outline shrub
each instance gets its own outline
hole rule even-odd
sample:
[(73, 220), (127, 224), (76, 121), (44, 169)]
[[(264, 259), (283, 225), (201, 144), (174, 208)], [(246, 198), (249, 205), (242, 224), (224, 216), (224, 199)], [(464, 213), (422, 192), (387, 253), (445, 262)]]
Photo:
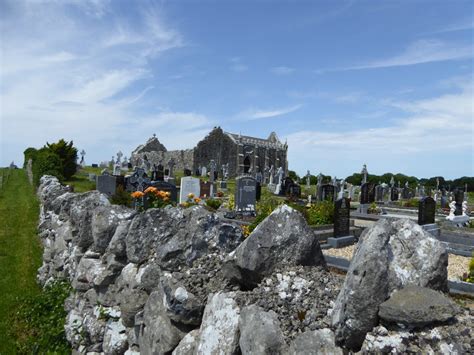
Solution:
[(45, 148), (41, 148), (37, 153), (35, 158), (33, 162), (33, 169), (34, 183), (38, 186), (40, 178), (44, 175), (51, 175), (57, 177), (61, 181), (65, 178), (62, 174), (62, 164), (60, 159), (58, 155)]
[(44, 288), (41, 293), (33, 296), (29, 296), (19, 300), (19, 307), (12, 316), (11, 329), (12, 337), (17, 339), (16, 344), (18, 353), (39, 354), (53, 353), (64, 354), (70, 353), (70, 347), (66, 339), (64, 326), (67, 313), (64, 308), (64, 303), (70, 292), (71, 288), (69, 284), (63, 281), (55, 281)]
[(45, 147), (51, 151), (59, 156), (61, 162), (62, 168), (62, 174), (67, 181), (69, 179), (75, 174), (77, 166), (76, 164), (77, 158), (77, 149), (73, 145), (73, 141), (68, 143), (64, 139), (60, 139), (57, 143), (53, 143), (51, 144), (47, 143)]
[(468, 274), (465, 274), (463, 278), (463, 280), (470, 283), (474, 283), (474, 252), (471, 259), (471, 261), (470, 259)]
[(119, 185), (116, 190), (116, 192), (111, 198), (111, 202), (112, 204), (121, 205), (129, 207), (131, 206), (132, 197), (131, 199), (130, 193), (125, 190), (122, 185)]
[(33, 159), (31, 160), (34, 161), (38, 152), (38, 150), (34, 148), (30, 147), (24, 151), (24, 159), (23, 168), (26, 168), (29, 159)]
[(307, 210), (305, 214), (307, 221), (309, 225), (320, 225), (329, 224), (333, 223), (334, 219), (334, 204), (330, 201), (322, 201), (311, 205)]
[(206, 205), (211, 208), (215, 210), (216, 210), (221, 206), (222, 202), (221, 200), (217, 199), (207, 199), (206, 201)]
[(419, 205), (419, 199), (413, 198), (402, 202), (402, 205), (405, 207), (418, 207)]

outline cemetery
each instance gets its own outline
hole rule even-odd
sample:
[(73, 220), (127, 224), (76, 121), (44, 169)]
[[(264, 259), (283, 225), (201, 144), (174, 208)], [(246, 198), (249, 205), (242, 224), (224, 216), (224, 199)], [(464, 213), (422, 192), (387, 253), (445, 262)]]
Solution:
[[(265, 178), (256, 170), (248, 170), (242, 165), (235, 179), (229, 177), (226, 163), (219, 166), (213, 158), (194, 175), (191, 169), (176, 170), (172, 159), (167, 166), (153, 164), (131, 167), (119, 151), (106, 166), (85, 166), (83, 152), (76, 178), (66, 185), (49, 174), (41, 177), (37, 193), (41, 206), (39, 232), (43, 247), (43, 262), (38, 272), (38, 283), (45, 285), (65, 279), (73, 288), (66, 300), (65, 335), (74, 352), (86, 353), (125, 354), (227, 354), (279, 353), (302, 354), (317, 349), (316, 353), (440, 352), (453, 351), (464, 353), (472, 351), (474, 309), (468, 305), (474, 294), (474, 284), (463, 281), (474, 249), (474, 230), (468, 227), (471, 220), (466, 191), (423, 191), (422, 186), (397, 188), (394, 180), (389, 184), (368, 182), (367, 166), (362, 169), (360, 185), (354, 185), (337, 178), (315, 177), (312, 185), (310, 171), (303, 179), (293, 178), (281, 166)], [(79, 175), (89, 182), (82, 185)]]

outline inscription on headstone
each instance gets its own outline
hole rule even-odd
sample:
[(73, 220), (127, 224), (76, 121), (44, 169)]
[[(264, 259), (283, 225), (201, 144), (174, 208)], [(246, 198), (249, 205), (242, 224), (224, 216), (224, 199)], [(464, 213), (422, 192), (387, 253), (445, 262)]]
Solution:
[(207, 181), (200, 181), (200, 197), (203, 198), (210, 198), (211, 190), (211, 183)]
[(420, 225), (431, 224), (435, 223), (435, 219), (436, 203), (434, 199), (430, 197), (425, 197), (419, 201), (418, 218), (418, 224)]

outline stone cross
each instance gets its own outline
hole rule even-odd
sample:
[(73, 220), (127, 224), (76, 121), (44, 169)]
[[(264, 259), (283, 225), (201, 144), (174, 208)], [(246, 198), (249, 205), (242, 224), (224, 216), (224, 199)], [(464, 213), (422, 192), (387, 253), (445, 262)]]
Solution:
[(309, 170), (307, 170), (306, 179), (306, 185), (308, 189), (310, 186), (310, 179), (311, 175)]
[(283, 180), (283, 176), (284, 174), (282, 166), (281, 168), (280, 166), (277, 172), (278, 176), (278, 184), (281, 184)]
[(135, 191), (144, 191), (145, 187), (149, 185), (150, 184), (150, 180), (147, 176), (144, 169), (140, 168), (137, 168), (134, 174), (129, 178), (129, 182), (135, 189)]
[(223, 164), (222, 167), (223, 180), (227, 180), (228, 176), (228, 168), (229, 164), (227, 163), (228, 164)]
[(362, 184), (367, 183), (367, 179), (368, 173), (367, 168), (365, 163), (361, 172), (361, 173), (363, 176), (362, 180)]
[(112, 156), (110, 164), (113, 166), (115, 163), (114, 156)]
[(395, 184), (395, 181), (393, 176), (392, 175), (390, 182), (390, 186), (393, 188)]
[(81, 159), (80, 164), (83, 168), (85, 166), (84, 157), (86, 154), (87, 153), (83, 150), (79, 153), (81, 154)]
[(117, 159), (116, 163), (119, 164), (121, 161), (121, 157), (122, 159), (123, 154), (120, 150), (117, 154)]
[(214, 160), (210, 160), (210, 181), (213, 182), (214, 182), (215, 178), (215, 174), (216, 168), (217, 166), (215, 161)]
[(439, 190), (439, 179), (437, 176), (436, 181), (437, 185), (436, 190)]
[(173, 175), (173, 171), (176, 164), (175, 160), (172, 158), (171, 158), (168, 163), (169, 173), (169, 175), (167, 176), (172, 177)]
[(274, 170), (274, 167), (272, 164), (269, 170), (269, 184), (273, 184), (274, 175), (273, 177)]
[(320, 186), (322, 185), (323, 174), (322, 176), (321, 172), (318, 176), (317, 181), (317, 185)]

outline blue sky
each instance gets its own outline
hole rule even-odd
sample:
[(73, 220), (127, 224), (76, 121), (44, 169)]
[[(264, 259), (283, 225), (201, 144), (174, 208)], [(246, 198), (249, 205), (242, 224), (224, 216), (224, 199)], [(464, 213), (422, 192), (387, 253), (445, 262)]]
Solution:
[(304, 176), (306, 170), (344, 177), (360, 171), (365, 163), (370, 173), (399, 172), (420, 177), (442, 175), (448, 178), (474, 175), (473, 39), (474, 5), (472, 1), (119, 1), (30, 1), (4, 0), (0, 2), (1, 36), (1, 144), (0, 165), (8, 165), (12, 160), (21, 164), (24, 149), (65, 138), (86, 151), (86, 163), (106, 161), (120, 149), (126, 156), (154, 133), (168, 149), (191, 148), (216, 125), (227, 131), (266, 138), (272, 130), (289, 145), (289, 168)]

